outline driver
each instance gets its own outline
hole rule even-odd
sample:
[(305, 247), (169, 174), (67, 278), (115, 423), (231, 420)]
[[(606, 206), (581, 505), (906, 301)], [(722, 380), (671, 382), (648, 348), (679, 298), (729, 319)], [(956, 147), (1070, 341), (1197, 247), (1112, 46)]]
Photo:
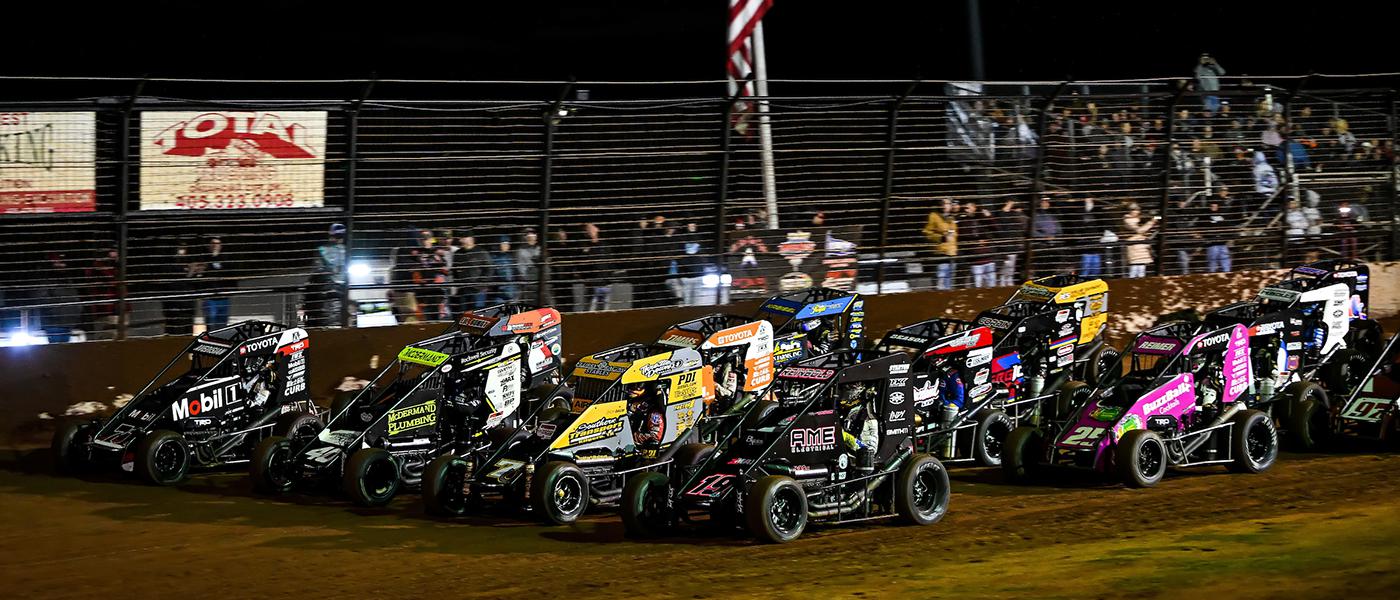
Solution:
[(270, 358), (264, 360), (253, 358), (245, 362), (240, 385), (251, 406), (262, 406), (267, 402), (272, 393), (272, 381), (275, 377), (275, 360)]
[(809, 341), (811, 352), (810, 356), (818, 356), (830, 353), (832, 349), (832, 331), (830, 325), (825, 319), (807, 319), (800, 325), (800, 329), (805, 332)]
[[(873, 402), (877, 389), (872, 386), (853, 385), (841, 393), (840, 406), (843, 423), (842, 437), (846, 445), (858, 458), (858, 468), (863, 471), (871, 471), (874, 467), (874, 458), (879, 444), (879, 422), (873, 407)], [(851, 432), (858, 432), (858, 436)]]
[(654, 390), (644, 382), (628, 383), (625, 390), (628, 405), (628, 412), (632, 425), (634, 441), (639, 447), (654, 448), (660, 445), (665, 431), (665, 416)]

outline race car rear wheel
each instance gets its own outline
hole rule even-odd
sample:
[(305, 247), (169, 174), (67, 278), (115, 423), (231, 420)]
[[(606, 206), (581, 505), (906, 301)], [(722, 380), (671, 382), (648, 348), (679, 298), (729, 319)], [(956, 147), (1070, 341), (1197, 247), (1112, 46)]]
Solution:
[(744, 512), (749, 532), (761, 541), (773, 543), (784, 543), (797, 539), (805, 529), (808, 518), (807, 498), (801, 486), (793, 478), (777, 475), (761, 477), (753, 486), (745, 500)]
[(671, 523), (670, 512), (668, 505), (669, 479), (665, 474), (654, 471), (644, 471), (630, 478), (625, 487), (622, 497), (621, 515), (628, 536), (642, 538), (654, 538), (665, 534)]
[(1086, 402), (1092, 390), (1091, 386), (1083, 382), (1073, 381), (1067, 381), (1061, 386), (1052, 400), (1051, 413), (1045, 416), (1052, 420), (1060, 420), (1065, 418), (1074, 410)]
[(327, 416), (328, 421), (333, 421), (336, 417), (341, 415), (345, 410), (363, 390), (339, 390), (335, 395), (330, 406), (330, 410)]
[(754, 404), (744, 416), (740, 431), (747, 431), (759, 427), (769, 415), (779, 408), (779, 403), (769, 400), (760, 400)]
[(1321, 370), (1322, 381), (1331, 397), (1345, 398), (1362, 385), (1371, 364), (1366, 354), (1359, 350), (1348, 348), (1339, 351)]
[(1038, 428), (1024, 426), (1015, 428), (1007, 435), (1002, 452), (1002, 469), (1006, 479), (1013, 483), (1028, 483), (1033, 481), (1038, 474), (1041, 458), (1044, 450), (1045, 438)]
[(1356, 349), (1371, 359), (1375, 359), (1383, 348), (1383, 330), (1378, 322), (1368, 319), (1360, 319), (1351, 321), (1346, 339), (1348, 347)]
[(447, 454), (436, 458), (430, 462), (422, 477), (422, 497), (426, 512), (437, 515), (448, 516), (458, 516), (468, 513), (475, 501), (467, 486), (467, 482), (470, 466), (467, 461), (455, 455)]
[(1006, 438), (1016, 426), (1015, 421), (1008, 415), (1000, 410), (986, 409), (980, 409), (974, 416), (977, 424), (973, 436), (973, 457), (979, 466), (994, 467), (1002, 464)]
[(681, 468), (694, 467), (699, 465), (708, 459), (715, 452), (715, 445), (704, 443), (692, 443), (686, 444), (678, 448), (672, 457), (674, 465)]
[(1116, 350), (1104, 343), (1092, 352), (1086, 359), (1083, 371), (1085, 381), (1092, 386), (1096, 386), (1106, 379), (1114, 375), (1113, 369), (1119, 366), (1120, 355)]
[(398, 463), (389, 452), (381, 448), (363, 448), (353, 453), (346, 465), (343, 483), (345, 491), (356, 504), (367, 507), (379, 507), (388, 504), (397, 493), (400, 483), (400, 475)]
[(900, 470), (896, 477), (896, 495), (895, 500), (896, 510), (902, 519), (914, 525), (931, 525), (941, 520), (946, 513), (950, 495), (950, 480), (947, 472), (942, 463), (929, 454), (915, 454)]
[(578, 520), (588, 507), (590, 494), (589, 481), (580, 468), (572, 462), (562, 461), (550, 461), (535, 473), (530, 489), (532, 506), (544, 522), (556, 525), (568, 525)]
[(1316, 384), (1309, 382), (1295, 382), (1284, 391), (1288, 407), (1286, 425), (1287, 438), (1292, 449), (1305, 451), (1316, 450), (1328, 445), (1332, 437), (1332, 426), (1326, 391)]
[(86, 444), (90, 428), (89, 424), (69, 422), (60, 426), (55, 433), (51, 445), (55, 470), (61, 474), (74, 474), (80, 472), (88, 463), (88, 454)]
[(187, 476), (191, 460), (190, 450), (181, 434), (168, 430), (155, 430), (143, 437), (136, 447), (134, 471), (142, 480), (155, 485), (174, 485), (183, 481)]
[(1271, 418), (1263, 412), (1256, 410), (1245, 410), (1235, 415), (1233, 419), (1231, 446), (1233, 462), (1227, 466), (1232, 472), (1243, 473), (1258, 473), (1268, 469), (1276, 459), (1278, 454), (1278, 434)]
[(1159, 434), (1153, 431), (1140, 429), (1130, 431), (1119, 440), (1114, 458), (1120, 475), (1127, 485), (1140, 488), (1151, 487), (1160, 481), (1165, 474), (1168, 460), (1165, 444)]
[(282, 437), (300, 443), (304, 443), (319, 434), (323, 427), (320, 419), (317, 415), (303, 411), (296, 411), (281, 415), (274, 424), (271, 435)]
[(256, 491), (264, 493), (284, 493), (290, 491), (294, 484), (291, 471), (294, 450), (292, 441), (282, 436), (270, 436), (262, 440), (256, 445), (251, 457), (250, 468), (250, 475), (253, 481), (253, 486)]

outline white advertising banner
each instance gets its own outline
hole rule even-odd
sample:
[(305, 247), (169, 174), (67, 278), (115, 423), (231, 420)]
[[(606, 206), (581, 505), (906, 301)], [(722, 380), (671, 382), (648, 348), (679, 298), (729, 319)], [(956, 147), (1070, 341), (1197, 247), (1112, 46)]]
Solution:
[(71, 212), (90, 212), (96, 209), (96, 157), (95, 132), (96, 114), (92, 112), (0, 112), (0, 214)]
[(154, 111), (141, 114), (140, 206), (142, 210), (214, 210), (321, 207), (324, 203), (324, 183), (327, 113), (323, 111), (258, 111), (172, 112)]

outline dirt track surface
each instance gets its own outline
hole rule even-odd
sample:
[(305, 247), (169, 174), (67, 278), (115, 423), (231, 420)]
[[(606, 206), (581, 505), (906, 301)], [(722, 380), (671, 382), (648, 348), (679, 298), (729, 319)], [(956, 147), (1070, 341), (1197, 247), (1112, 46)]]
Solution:
[(954, 490), (949, 516), (939, 524), (921, 528), (882, 522), (811, 529), (801, 540), (782, 546), (760, 545), (743, 538), (698, 534), (642, 544), (626, 540), (618, 517), (598, 512), (574, 527), (550, 528), (495, 513), (452, 522), (424, 517), (417, 495), (404, 495), (384, 510), (362, 510), (336, 498), (255, 496), (241, 472), (198, 476), (181, 488), (152, 488), (118, 477), (79, 480), (51, 475), (44, 451), (6, 451), (0, 468), (0, 577), (12, 598), (95, 597), (404, 597), (523, 598), (546, 597), (697, 598), (766, 597), (891, 597), (1180, 598), (1182, 590), (1231, 598), (1391, 598), (1400, 584), (1400, 456), (1392, 454), (1289, 455), (1262, 475), (1231, 475), (1218, 468), (1173, 473), (1155, 489), (1132, 490), (1090, 478), (1073, 478), (1053, 486), (1011, 487), (990, 470), (953, 470)]

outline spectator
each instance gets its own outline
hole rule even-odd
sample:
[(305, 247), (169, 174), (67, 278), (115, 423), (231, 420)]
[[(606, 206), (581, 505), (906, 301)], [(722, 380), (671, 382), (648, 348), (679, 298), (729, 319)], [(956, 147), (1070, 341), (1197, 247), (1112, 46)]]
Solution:
[[(681, 304), (686, 305), (698, 304), (703, 277), (706, 269), (705, 246), (696, 221), (687, 221), (684, 229), (676, 235), (677, 241), (676, 253), (677, 271), (681, 292)], [(824, 215), (819, 212), (813, 218), (813, 222), (819, 225), (822, 221)]]
[(552, 257), (574, 257), (575, 253), (565, 230), (561, 228), (556, 228), (550, 231), (550, 249), (552, 256), (545, 267), (548, 271), (545, 276), (549, 286), (549, 294), (544, 303), (562, 311), (571, 311), (574, 303), (573, 287), (576, 281), (576, 265), (570, 260), (559, 260)]
[(1017, 286), (1017, 267), (1018, 257), (1024, 245), (1024, 234), (1027, 224), (1024, 208), (1015, 199), (1008, 199), (994, 216), (995, 220), (994, 235), (998, 240), (998, 246), (1004, 254), (998, 271), (998, 284), (1002, 286)]
[[(1195, 225), (1196, 230), (1200, 231), (1201, 242), (1206, 246), (1207, 266), (1208, 272), (1231, 272), (1231, 255), (1229, 245), (1231, 224), (1222, 208), (1221, 196), (1210, 197), (1207, 209)], [(1221, 195), (1228, 198), (1228, 192)]]
[[(122, 287), (117, 278), (118, 252), (113, 248), (108, 248), (102, 252), (84, 272), (85, 279), (93, 282), (93, 299), (110, 300), (108, 303), (90, 305), (87, 310), (86, 328), (92, 334), (91, 339), (114, 339), (114, 331), (119, 325), (117, 317), (117, 300), (122, 294)], [(126, 314), (130, 313), (129, 303)]]
[(1128, 278), (1138, 278), (1146, 276), (1146, 269), (1153, 261), (1150, 244), (1144, 242), (1149, 239), (1148, 235), (1155, 226), (1160, 217), (1154, 217), (1150, 219), (1143, 219), (1139, 205), (1135, 203), (1130, 203), (1123, 221), (1126, 240), (1131, 243), (1125, 247), (1125, 258), (1128, 265)]
[(191, 291), (194, 274), (194, 264), (189, 255), (187, 242), (184, 238), (176, 241), (176, 246), (169, 262), (163, 264), (161, 276), (162, 293), (167, 297), (161, 300), (164, 334), (169, 335), (178, 335), (185, 336), (192, 335), (194, 308), (194, 301), (187, 297), (177, 297), (187, 294)]
[(539, 280), (537, 268), (541, 250), (540, 251), (538, 235), (533, 228), (526, 228), (522, 236), (522, 244), (514, 250), (514, 261), (517, 272), (516, 279), (521, 290), (518, 299), (523, 301), (532, 302), (537, 302)]
[[(222, 252), (222, 241), (218, 236), (210, 237), (207, 243), (207, 253), (203, 255), (197, 263), (196, 276), (203, 280), (202, 290), (217, 293), (237, 285), (228, 279), (229, 273), (226, 257)], [(221, 329), (229, 324), (229, 297), (215, 296), (204, 299), (203, 306), (205, 326), (207, 330)]]
[(1191, 259), (1201, 247), (1202, 237), (1200, 233), (1196, 228), (1200, 225), (1201, 217), (1197, 208), (1192, 206), (1189, 198), (1178, 201), (1174, 212), (1170, 214), (1170, 233), (1166, 234), (1169, 246), (1175, 251), (1178, 261), (1178, 274), (1185, 275), (1191, 272), (1190, 267)]
[(1041, 272), (1058, 270), (1064, 268), (1059, 263), (1060, 256), (1058, 249), (1061, 239), (1062, 232), (1059, 220), (1054, 213), (1052, 203), (1048, 197), (1042, 197), (1039, 201), (1038, 209), (1032, 218), (1032, 237), (1035, 243), (1039, 259), (1035, 261), (1040, 267)]
[(1343, 199), (1339, 204), (1336, 217), (1334, 218), (1340, 238), (1339, 252), (1343, 258), (1356, 259), (1358, 255), (1358, 247), (1357, 230), (1364, 217), (1361, 211), (1353, 208), (1348, 200)]
[(346, 229), (344, 225), (336, 223), (330, 226), (327, 242), (318, 247), (316, 266), (308, 283), (311, 290), (311, 305), (307, 307), (309, 325), (323, 327), (339, 325), (344, 312), (341, 302), (342, 292), (346, 283), (346, 262), (347, 258), (344, 240)]
[(483, 308), (487, 302), (492, 274), (494, 267), (490, 253), (478, 244), (474, 234), (469, 231), (459, 238), (452, 260), (452, 279), (457, 285), (456, 306), (458, 314)]
[(1256, 193), (1264, 199), (1270, 198), (1278, 191), (1278, 179), (1274, 169), (1267, 161), (1265, 154), (1261, 151), (1254, 151), (1253, 156), (1253, 173)]
[(1103, 273), (1103, 249), (1105, 244), (1117, 243), (1117, 236), (1103, 218), (1102, 207), (1098, 206), (1093, 196), (1086, 196), (1083, 200), (1082, 209), (1074, 217), (1080, 222), (1085, 233), (1079, 265), (1078, 274), (1087, 278), (1100, 277)]
[(446, 260), (446, 248), (440, 248), (437, 243), (437, 239), (430, 230), (421, 230), (418, 237), (418, 245), (412, 254), (417, 266), (412, 272), (412, 281), (417, 288), (415, 298), (416, 305), (415, 316), (421, 319), (434, 320), (441, 319), (442, 309), (447, 293), (445, 285), (448, 272)]
[(593, 223), (585, 223), (583, 229), (585, 240), (578, 250), (580, 262), (576, 271), (576, 276), (582, 287), (582, 295), (578, 302), (577, 309), (584, 311), (607, 310), (611, 291), (612, 269), (608, 248), (603, 244), (599, 227)]
[(929, 213), (926, 223), (922, 231), (930, 245), (927, 264), (933, 265), (936, 276), (936, 289), (943, 290), (951, 289), (955, 270), (954, 260), (957, 255), (957, 234), (956, 205), (951, 199), (945, 198), (940, 201), (940, 206)]
[(491, 254), (492, 270), (492, 283), (495, 289), (495, 293), (488, 302), (492, 304), (514, 302), (519, 296), (518, 279), (519, 271), (515, 264), (515, 255), (512, 250), (509, 236), (501, 235), (498, 240), (496, 251)]
[(974, 202), (963, 203), (963, 213), (958, 221), (959, 229), (959, 241), (965, 260), (970, 266), (973, 288), (996, 287), (997, 273), (996, 255), (991, 252), (990, 241), (993, 224), (991, 213), (981, 208)]
[(390, 261), (392, 265), (390, 275), (390, 284), (395, 286), (388, 291), (388, 297), (393, 315), (399, 323), (415, 323), (420, 320), (417, 293), (413, 287), (422, 276), (419, 272), (422, 267), (421, 253), (423, 243), (420, 232), (414, 243), (394, 249), (391, 253)]
[(64, 343), (69, 341), (72, 331), (78, 327), (82, 312), (82, 307), (70, 303), (80, 300), (75, 285), (73, 274), (74, 269), (69, 268), (66, 254), (62, 252), (53, 252), (48, 255), (49, 268), (46, 274), (43, 286), (39, 288), (37, 300), (41, 303), (60, 305), (41, 308), (40, 313), (41, 326), (50, 343)]

